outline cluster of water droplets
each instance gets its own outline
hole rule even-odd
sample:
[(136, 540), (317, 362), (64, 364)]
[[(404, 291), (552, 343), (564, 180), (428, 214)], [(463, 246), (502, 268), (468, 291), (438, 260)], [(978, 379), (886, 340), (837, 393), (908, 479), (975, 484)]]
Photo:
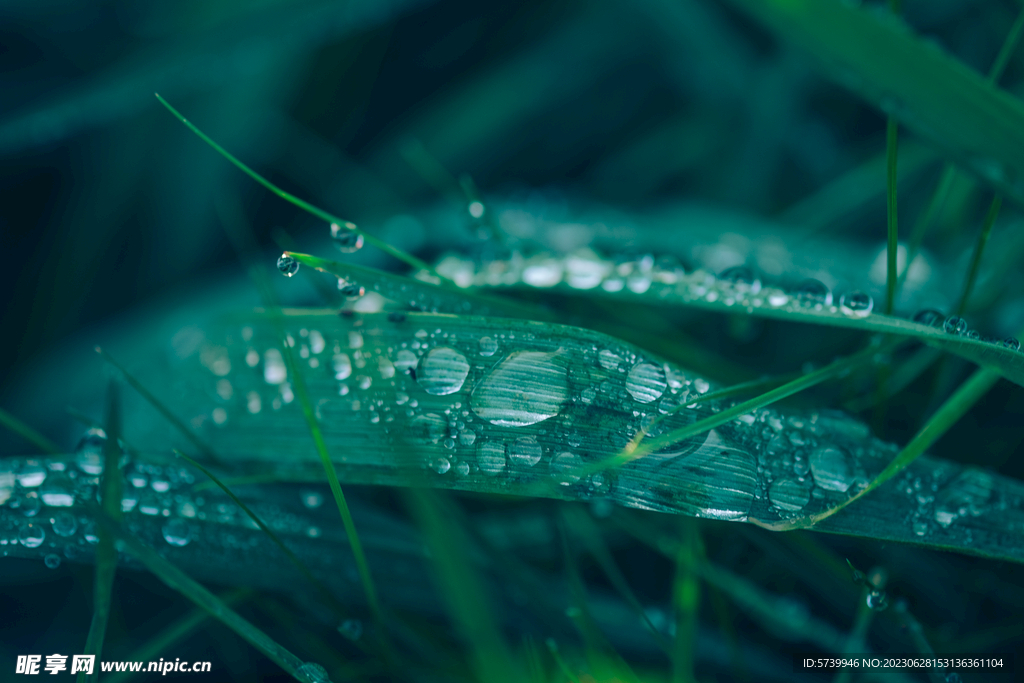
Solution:
[(947, 316), (935, 309), (923, 309), (915, 314), (913, 318), (914, 322), (939, 329), (950, 335), (968, 339), (982, 341), (998, 345), (1013, 351), (1021, 351), (1021, 342), (1013, 337), (1002, 339), (983, 337), (978, 331), (969, 328), (966, 320), (957, 315)]

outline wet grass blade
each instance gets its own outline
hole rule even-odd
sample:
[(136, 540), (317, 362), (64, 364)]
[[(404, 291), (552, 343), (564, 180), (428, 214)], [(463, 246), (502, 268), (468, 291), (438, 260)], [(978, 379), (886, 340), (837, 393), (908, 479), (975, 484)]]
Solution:
[(0, 408), (0, 424), (34, 445), (45, 453), (52, 454), (56, 454), (61, 452), (59, 448), (51, 441), (23, 422), (7, 411)]
[[(102, 659), (103, 648), (107, 627), (117, 565), (117, 551), (114, 538), (108, 529), (100, 528), (97, 548), (94, 590), (94, 611), (84, 650), (85, 654), (94, 655), (97, 663)], [(121, 504), (123, 481), (120, 467), (121, 451), (118, 442), (121, 432), (121, 413), (119, 393), (116, 382), (111, 381), (109, 385), (105, 420), (107, 438), (104, 444), (104, 467), (100, 483), (102, 495), (102, 510), (116, 523), (120, 523), (122, 516)], [(98, 680), (100, 666), (96, 665), (90, 675), (80, 670), (77, 683)]]
[(119, 363), (100, 347), (96, 347), (96, 352), (107, 362), (119, 371), (129, 385), (134, 389), (171, 424), (184, 436), (196, 446), (210, 462), (223, 466), (224, 463), (211, 448), (153, 394)]
[(897, 253), (898, 247), (897, 190), (898, 124), (891, 116), (887, 122), (886, 134), (887, 172), (887, 259), (886, 282), (886, 296), (884, 312), (888, 315), (893, 312), (897, 283)]
[(257, 182), (279, 197), (301, 209), (323, 220), (329, 224), (338, 224), (361, 234), (366, 241), (393, 257), (415, 269), (423, 269), (433, 273), (431, 268), (423, 261), (394, 247), (385, 241), (373, 235), (358, 229), (355, 224), (328, 213), (281, 189), (233, 156), (205, 134), (176, 110), (157, 93), (157, 100), (191, 131), (223, 157)]
[(695, 570), (697, 563), (701, 557), (699, 527), (695, 521), (687, 520), (682, 525), (683, 537), (680, 543), (676, 559), (676, 570), (673, 583), (672, 600), (676, 629), (674, 640), (672, 663), (672, 683), (691, 683), (695, 681), (694, 670), (700, 599), (700, 582)]

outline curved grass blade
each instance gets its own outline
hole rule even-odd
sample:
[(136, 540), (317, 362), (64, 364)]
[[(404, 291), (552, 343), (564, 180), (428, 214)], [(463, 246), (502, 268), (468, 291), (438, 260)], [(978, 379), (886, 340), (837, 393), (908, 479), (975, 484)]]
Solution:
[(52, 454), (60, 453), (60, 449), (50, 440), (5, 410), (0, 407), (0, 424), (37, 447), (45, 453)]
[(430, 267), (419, 259), (396, 248), (380, 238), (361, 230), (354, 224), (331, 214), (279, 188), (229, 153), (189, 121), (157, 93), (156, 98), (182, 123), (218, 153), (258, 183), (286, 201), (328, 223), (341, 225), (360, 234), (369, 243), (413, 268), (431, 271)]
[[(393, 320), (387, 313), (338, 316), (331, 313), (285, 310), (282, 314), (285, 333), (294, 341), (309, 399), (340, 481), (405, 487), (418, 486), (573, 500), (604, 498), (619, 505), (685, 515), (778, 524), (830, 510), (884, 470), (899, 449), (871, 437), (865, 425), (837, 412), (785, 412), (763, 406), (764, 396), (738, 405), (732, 398), (700, 399), (716, 389), (697, 375), (603, 334), (541, 322), (417, 313)], [(208, 338), (224, 348), (232, 368), (233, 399), (216, 397), (217, 377), (195, 357), (176, 370), (181, 414), (203, 416), (223, 409), (221, 425), (205, 419), (203, 435), (244, 475), (264, 475), (279, 481), (321, 481), (324, 468), (291, 385), (275, 372), (274, 353), (280, 351), (280, 323), (274, 314), (252, 310), (204, 326)], [(816, 529), (910, 542), (1024, 561), (1024, 549), (1001, 539), (1023, 510), (1020, 482), (922, 457), (854, 509), (818, 524)], [(581, 473), (617, 455), (642, 431), (657, 449), (612, 471)], [(974, 492), (979, 514), (946, 521), (946, 510), (967, 481), (981, 481)], [(903, 492), (909, 476), (939, 489), (920, 530), (916, 500)], [(146, 431), (145, 420), (133, 418), (131, 440), (145, 453), (162, 451), (167, 441)], [(782, 395), (821, 378), (813, 374), (782, 388)], [(165, 372), (156, 361), (145, 368), (150, 374)], [(264, 360), (249, 366), (246, 357)]]
[(1024, 105), (949, 55), (925, 43), (897, 18), (847, 3), (800, 0), (795, 2), (763, 2), (759, 0), (730, 0), (732, 4), (752, 16), (782, 38), (812, 52), (827, 73), (935, 145), (1016, 203), (1024, 203)]

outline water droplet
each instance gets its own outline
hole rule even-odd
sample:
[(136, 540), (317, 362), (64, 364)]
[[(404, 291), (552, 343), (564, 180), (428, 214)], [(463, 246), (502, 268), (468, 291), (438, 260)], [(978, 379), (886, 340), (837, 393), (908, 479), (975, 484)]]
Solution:
[(347, 639), (354, 642), (359, 640), (363, 632), (363, 623), (358, 619), (347, 619), (338, 628), (339, 632)]
[(486, 357), (492, 356), (497, 352), (498, 346), (497, 342), (493, 338), (485, 336), (479, 339), (479, 354)]
[(415, 417), (410, 424), (410, 429), (412, 437), (424, 443), (436, 443), (445, 435), (447, 427), (446, 421), (439, 415), (431, 413)]
[(935, 327), (945, 318), (944, 314), (937, 310), (933, 309), (922, 309), (913, 316), (913, 322), (925, 325), (931, 327)]
[(551, 463), (551, 472), (558, 478), (561, 485), (569, 485), (578, 481), (581, 477), (575, 472), (582, 467), (582, 461), (578, 455), (570, 452), (562, 452), (553, 457)]
[(52, 569), (56, 569), (61, 565), (61, 560), (59, 556), (51, 553), (52, 554), (47, 554), (44, 558), (44, 563), (47, 568)]
[(347, 298), (352, 299), (362, 297), (365, 293), (365, 288), (354, 282), (339, 278), (338, 281), (338, 289), (341, 295)]
[(531, 467), (537, 464), (540, 460), (542, 456), (542, 448), (538, 442), (532, 437), (521, 437), (511, 444), (508, 451), (509, 456), (513, 464), (527, 467)]
[(568, 383), (565, 369), (552, 361), (556, 353), (521, 351), (509, 356), (501, 362), (478, 384), (471, 397), (471, 408), (479, 417), (496, 425), (517, 427), (535, 424), (558, 414), (568, 397)]
[(602, 368), (608, 371), (615, 371), (618, 369), (621, 362), (621, 358), (609, 349), (602, 349), (598, 355), (598, 361)]
[(188, 545), (191, 539), (191, 531), (188, 523), (184, 520), (175, 518), (170, 520), (163, 525), (162, 530), (162, 534), (166, 542), (172, 546), (181, 547)]
[(505, 447), (502, 442), (494, 441), (485, 441), (480, 443), (477, 449), (477, 464), (480, 470), (486, 475), (493, 476), (498, 474), (506, 468)]
[(304, 506), (309, 509), (315, 509), (320, 507), (324, 501), (324, 497), (319, 491), (304, 491), (300, 493), (301, 499)]
[(432, 468), (439, 474), (445, 474), (451, 469), (451, 462), (445, 456), (438, 456), (431, 463)]
[(825, 284), (818, 280), (812, 278), (807, 279), (800, 283), (796, 290), (795, 295), (798, 300), (805, 305), (826, 307), (832, 305), (833, 297), (831, 290)]
[[(681, 491), (677, 484), (644, 485), (643, 507), (701, 517), (728, 520), (746, 520), (753, 504), (758, 478), (756, 460), (750, 453), (723, 440), (715, 429), (704, 434), (685, 440), (664, 450), (669, 452), (663, 455), (661, 451), (647, 457), (671, 458), (664, 465), (659, 479), (664, 482), (689, 482)], [(694, 418), (677, 413), (664, 421), (678, 420), (677, 427)], [(691, 489), (700, 491), (700, 495), (694, 496), (689, 493)]]
[(76, 521), (74, 515), (68, 512), (59, 512), (53, 518), (51, 523), (53, 531), (59, 536), (64, 537), (71, 537), (76, 531), (78, 526)]
[(926, 520), (919, 518), (915, 518), (912, 526), (914, 533), (918, 536), (923, 536), (927, 534), (928, 528), (928, 524)]
[(403, 349), (397, 352), (394, 362), (394, 366), (400, 371), (404, 373), (408, 373), (408, 371), (416, 367), (419, 361), (418, 357), (411, 350)]
[(569, 255), (565, 260), (565, 275), (568, 285), (576, 289), (588, 290), (598, 286), (608, 275), (611, 271), (612, 267), (610, 263), (600, 258), (596, 253), (589, 249), (583, 249)]
[(359, 250), (363, 246), (364, 238), (362, 234), (356, 231), (356, 225), (350, 222), (346, 222), (342, 224), (332, 223), (330, 226), (331, 237), (336, 247), (343, 253), (353, 253)]
[(828, 446), (816, 449), (810, 456), (810, 465), (815, 481), (820, 487), (832, 491), (844, 492), (848, 490), (853, 480), (853, 475), (847, 452), (841, 448)]
[(744, 265), (729, 268), (721, 272), (719, 278), (724, 281), (732, 283), (735, 288), (739, 290), (748, 292), (753, 294), (760, 291), (762, 284), (760, 280), (751, 268)]
[(40, 499), (33, 492), (21, 500), (20, 507), (21, 513), (26, 517), (34, 517), (39, 511), (42, 505)]
[(281, 273), (288, 277), (292, 277), (298, 272), (300, 265), (298, 261), (286, 254), (282, 254), (277, 261), (277, 267)]
[(329, 683), (330, 679), (325, 668), (319, 664), (314, 662), (307, 662), (298, 667), (297, 671), (300, 675), (304, 676), (309, 683)]
[(787, 511), (798, 511), (804, 508), (810, 500), (810, 485), (791, 479), (778, 479), (772, 483), (769, 492), (769, 499), (776, 506)]
[(563, 275), (563, 265), (560, 260), (548, 257), (543, 257), (529, 263), (522, 271), (522, 281), (531, 286), (543, 288), (552, 287), (561, 282)]
[(1002, 345), (1010, 350), (1019, 351), (1021, 347), (1021, 342), (1015, 338), (1010, 337), (1003, 340)]
[(278, 385), (284, 383), (287, 377), (287, 369), (281, 351), (275, 348), (269, 348), (264, 354), (264, 379), (266, 383), (273, 385)]
[(45, 539), (46, 535), (45, 530), (38, 524), (30, 523), (21, 527), (17, 538), (24, 547), (32, 549), (41, 546)]
[(479, 219), (484, 215), (485, 211), (485, 206), (482, 202), (478, 201), (473, 201), (468, 204), (467, 210), (472, 218)]
[(447, 395), (460, 391), (468, 375), (470, 367), (464, 355), (454, 349), (447, 347), (438, 347), (433, 349), (420, 361), (416, 379), (426, 392), (433, 395)]
[(639, 363), (631, 368), (628, 374), (626, 382), (626, 389), (635, 400), (642, 403), (649, 403), (661, 397), (667, 387), (664, 371), (661, 367), (648, 363)]
[(476, 432), (467, 429), (459, 433), (459, 441), (461, 445), (468, 446), (472, 445), (476, 439)]
[(943, 328), (946, 333), (960, 335), (967, 331), (967, 325), (965, 320), (957, 316), (950, 316), (944, 321)]
[(30, 462), (23, 465), (16, 474), (16, 479), (21, 486), (27, 488), (32, 488), (40, 486), (46, 479), (47, 471), (41, 464)]
[(888, 606), (888, 600), (887, 595), (884, 591), (876, 590), (869, 591), (866, 597), (866, 603), (869, 608), (875, 611), (884, 611)]
[(861, 291), (853, 291), (843, 294), (840, 300), (840, 309), (845, 314), (860, 317), (865, 317), (871, 313), (873, 306), (873, 301), (870, 295)]
[(90, 428), (83, 435), (76, 448), (76, 465), (83, 473), (95, 476), (102, 474), (104, 466), (103, 448), (107, 440), (105, 432), (98, 428)]

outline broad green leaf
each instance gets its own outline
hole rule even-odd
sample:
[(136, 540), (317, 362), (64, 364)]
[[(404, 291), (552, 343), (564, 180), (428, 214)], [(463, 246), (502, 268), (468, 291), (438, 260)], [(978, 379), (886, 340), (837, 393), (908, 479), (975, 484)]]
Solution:
[[(641, 428), (653, 439), (735, 406), (733, 399), (695, 401), (713, 387), (699, 376), (600, 333), (548, 323), (424, 313), (339, 315), (286, 309), (283, 322), (327, 446), (342, 483), (418, 486), (573, 500), (604, 498), (617, 505), (684, 515), (769, 524), (808, 517), (842, 504), (883, 471), (900, 449), (871, 437), (866, 426), (837, 411), (786, 413), (769, 407), (750, 411), (712, 429), (672, 443), (616, 469), (580, 476), (583, 469), (619, 454)], [(267, 313), (252, 310), (204, 326), (204, 338), (185, 357), (156, 355), (139, 372), (141, 382), (175, 398), (173, 406), (240, 475), (263, 477), (267, 482), (323, 481), (323, 471), (279, 347), (278, 326)], [(861, 501), (822, 522), (816, 529), (926, 545), (1024, 561), (1024, 550), (1010, 539), (1023, 516), (1024, 485), (998, 475), (922, 457)], [(126, 439), (155, 461), (185, 440), (141, 399), (126, 405)], [(917, 481), (936, 494), (925, 503), (905, 491)]]

